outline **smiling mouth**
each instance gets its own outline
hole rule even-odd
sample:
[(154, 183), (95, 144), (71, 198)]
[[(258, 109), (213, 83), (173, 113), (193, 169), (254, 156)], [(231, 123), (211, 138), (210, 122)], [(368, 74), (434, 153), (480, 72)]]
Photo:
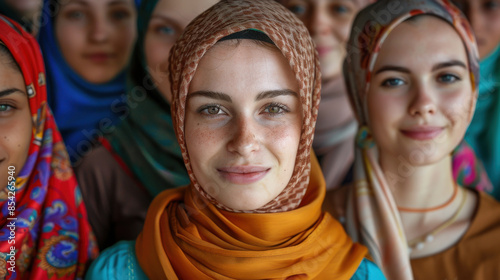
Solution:
[(410, 138), (417, 140), (426, 141), (424, 140), (429, 140), (433, 139), (439, 135), (440, 135), (444, 128), (440, 127), (427, 127), (425, 128), (420, 128), (404, 130), (401, 130), (402, 134)]
[(237, 167), (226, 167), (217, 169), (222, 178), (234, 184), (242, 185), (246, 185), (254, 183), (263, 179), (272, 168), (263, 167), (241, 166)]

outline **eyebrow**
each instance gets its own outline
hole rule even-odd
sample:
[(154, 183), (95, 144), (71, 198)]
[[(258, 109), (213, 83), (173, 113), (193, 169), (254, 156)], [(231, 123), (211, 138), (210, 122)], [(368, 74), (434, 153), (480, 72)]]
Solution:
[(223, 101), (232, 102), (232, 100), (230, 96), (224, 93), (219, 92), (200, 90), (202, 91), (198, 91), (188, 94), (187, 97), (188, 99), (199, 96), (201, 96), (209, 98)]
[(449, 61), (441, 63), (438, 64), (433, 67), (432, 70), (433, 71), (443, 68), (451, 67), (456, 66), (463, 67), (461, 68), (467, 69), (467, 65), (463, 62), (459, 60), (453, 60)]
[(19, 89), (15, 88), (10, 88), (8, 89), (7, 89), (0, 91), (0, 97), (8, 96), (9, 95), (15, 93), (25, 94), (25, 95), (27, 94), (23, 91)]
[[(230, 102), (232, 103), (232, 101), (231, 97), (227, 94), (219, 92), (200, 90), (202, 91), (198, 91), (188, 94), (188, 99), (199, 96), (201, 96), (213, 99)], [(281, 90), (275, 90), (265, 91), (260, 93), (256, 96), (255, 101), (258, 101), (263, 99), (272, 98), (279, 96), (285, 95), (289, 95), (293, 96), (298, 97), (297, 93), (291, 90), (287, 89), (283, 89)]]
[(289, 89), (284, 89), (280, 90), (275, 90), (267, 91), (259, 93), (255, 99), (257, 101), (268, 98), (273, 98), (279, 96), (285, 95), (289, 95), (293, 96), (298, 97), (298, 94), (295, 92)]
[[(459, 60), (450, 60), (452, 61), (448, 61), (437, 64), (432, 67), (432, 71), (433, 71), (444, 68), (458, 66), (467, 69), (467, 65), (463, 62)], [(378, 74), (385, 71), (394, 71), (406, 73), (410, 73), (410, 70), (404, 67), (391, 65), (387, 65), (382, 67), (375, 72), (375, 74)]]
[(408, 69), (404, 67), (391, 65), (387, 65), (378, 69), (375, 73), (376, 74), (378, 74), (385, 71), (395, 71), (399, 72), (410, 73), (409, 69)]

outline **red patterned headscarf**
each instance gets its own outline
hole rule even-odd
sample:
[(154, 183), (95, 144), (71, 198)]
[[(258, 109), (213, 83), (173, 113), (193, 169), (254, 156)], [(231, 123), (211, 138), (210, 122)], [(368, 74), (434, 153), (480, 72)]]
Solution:
[(292, 13), (272, 1), (220, 1), (216, 9), (211, 9), (195, 19), (186, 29), (171, 51), (170, 62), (170, 68), (173, 99), (172, 104), (172, 115), (174, 119), (174, 127), (190, 179), (195, 189), (219, 208), (235, 212), (240, 212), (220, 204), (202, 189), (193, 173), (186, 147), (184, 136), (184, 123), (185, 111), (188, 89), (200, 61), (204, 54), (223, 37), (243, 30), (254, 29), (261, 31), (270, 38), (288, 61), (300, 87), (299, 95), (302, 106), (303, 121), (300, 141), (293, 174), (288, 184), (280, 195), (259, 209), (250, 212), (264, 213), (289, 211), (298, 207), (306, 191), (309, 182), (310, 168), (310, 152), (319, 105), (321, 81), (317, 55), (313, 43), (305, 26)]
[(88, 261), (96, 257), (97, 251), (81, 195), (71, 168), (66, 150), (47, 103), (44, 63), (36, 40), (19, 25), (11, 20), (0, 15), (0, 40), (8, 49), (21, 70), (25, 82), (33, 124), (33, 131), (28, 156), (24, 165), (20, 170), (15, 170), (15, 196), (4, 186), (0, 191), (0, 279), (75, 279), (82, 278)]

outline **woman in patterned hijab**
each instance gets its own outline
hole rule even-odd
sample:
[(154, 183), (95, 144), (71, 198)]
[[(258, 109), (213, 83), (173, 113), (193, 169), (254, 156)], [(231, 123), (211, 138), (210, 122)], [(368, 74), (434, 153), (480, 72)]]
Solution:
[(1, 170), (0, 181), (3, 186), (0, 191), (0, 279), (82, 279), (88, 261), (96, 257), (97, 251), (80, 192), (70, 165), (67, 152), (50, 110), (47, 105), (45, 74), (42, 56), (37, 41), (19, 25), (0, 15), (1, 80), (0, 86), (0, 164)]
[(453, 180), (451, 153), (461, 140), (472, 117), (477, 96), (478, 74), (478, 57), (475, 41), (468, 23), (459, 10), (446, 0), (419, 1), (409, 0), (395, 2), (383, 0), (370, 5), (359, 13), (354, 23), (348, 45), (348, 54), (344, 66), (346, 84), (360, 124), (356, 141), (355, 182), (350, 191), (346, 215), (346, 228), (351, 237), (367, 246), (376, 263), (381, 267), (388, 279), (494, 279), (500, 274), (496, 264), (500, 257), (500, 244), (497, 237), (500, 232), (500, 205), (485, 194), (459, 187)]
[[(121, 243), (105, 251), (91, 268), (89, 278), (120, 278), (114, 271), (126, 270), (130, 275), (130, 264), (152, 279), (351, 279), (357, 270), (373, 279), (384, 279), (380, 272), (369, 261), (363, 261), (366, 251), (363, 247), (351, 242), (338, 222), (320, 210), (326, 188), (318, 162), (310, 152), (319, 101), (320, 79), (317, 54), (306, 28), (292, 13), (273, 1), (248, 0), (244, 1), (221, 1), (192, 21), (171, 51), (170, 62), (171, 87), (173, 95), (172, 112), (177, 137), (191, 182), (189, 186), (162, 192), (155, 199), (149, 209), (144, 228), (135, 243)], [(108, 259), (118, 259), (111, 265)]]

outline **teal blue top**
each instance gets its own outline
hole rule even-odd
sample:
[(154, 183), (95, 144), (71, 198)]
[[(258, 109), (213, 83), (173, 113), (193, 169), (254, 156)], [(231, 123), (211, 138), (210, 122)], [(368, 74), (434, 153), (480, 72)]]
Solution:
[(487, 173), (493, 185), (493, 190), (486, 190), (499, 201), (500, 199), (500, 105), (500, 46), (495, 51), (480, 62), (480, 75), (479, 94), (477, 102), (475, 114), (465, 136), (466, 141), (471, 145), (479, 158), (483, 163)]
[[(121, 241), (103, 251), (99, 257), (93, 262), (88, 271), (85, 278), (87, 280), (101, 279), (132, 280), (144, 280), (148, 279), (139, 264), (135, 252), (135, 241)], [(385, 280), (386, 278), (378, 267), (372, 262), (364, 258), (351, 280)]]

